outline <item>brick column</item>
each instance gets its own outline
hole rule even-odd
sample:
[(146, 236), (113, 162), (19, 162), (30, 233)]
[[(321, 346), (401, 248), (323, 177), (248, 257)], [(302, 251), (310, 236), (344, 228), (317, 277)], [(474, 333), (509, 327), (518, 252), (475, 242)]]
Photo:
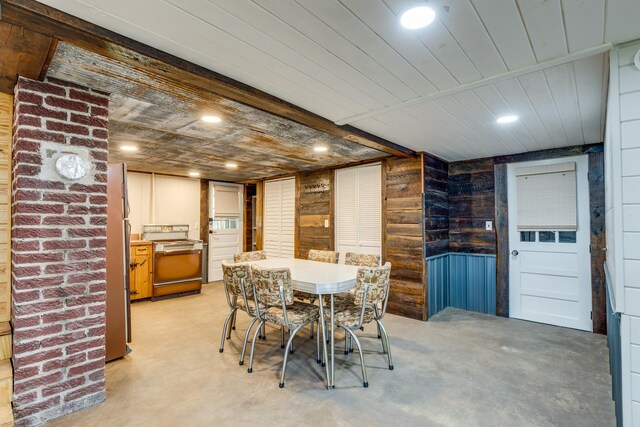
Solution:
[[(106, 232), (106, 174), (108, 123), (108, 96), (59, 80), (40, 82), (20, 78), (15, 89), (12, 194), (12, 321), (14, 333), (14, 411), (17, 425), (35, 425), (105, 400), (104, 367), (105, 348)], [(91, 171), (78, 181), (71, 181), (57, 174), (54, 167), (58, 156), (69, 153), (76, 154), (91, 163)]]

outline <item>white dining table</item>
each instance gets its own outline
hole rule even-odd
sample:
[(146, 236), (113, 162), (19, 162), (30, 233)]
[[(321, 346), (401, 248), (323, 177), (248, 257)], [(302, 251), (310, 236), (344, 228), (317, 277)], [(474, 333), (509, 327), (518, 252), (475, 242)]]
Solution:
[[(330, 355), (327, 357), (327, 345), (326, 340), (322, 338), (324, 356), (327, 362), (324, 367), (327, 380), (327, 388), (332, 390), (335, 386), (335, 369), (334, 356), (335, 352), (334, 339), (334, 295), (340, 293), (348, 291), (355, 288), (355, 282), (359, 266), (328, 263), (299, 259), (287, 258), (269, 258), (264, 260), (250, 262), (265, 268), (287, 268), (291, 271), (292, 285), (294, 290), (306, 292), (312, 294), (317, 294), (320, 302), (320, 318), (324, 320), (324, 305), (322, 295), (330, 295), (330, 320), (329, 325)], [(325, 337), (325, 322), (320, 321), (321, 333)]]

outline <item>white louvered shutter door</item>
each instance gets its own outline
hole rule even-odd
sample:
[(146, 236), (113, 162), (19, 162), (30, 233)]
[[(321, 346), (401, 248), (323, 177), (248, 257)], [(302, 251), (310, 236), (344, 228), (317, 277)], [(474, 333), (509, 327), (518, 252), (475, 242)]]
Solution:
[(280, 228), (281, 218), (281, 183), (278, 181), (269, 181), (265, 183), (264, 208), (264, 217), (263, 221), (264, 237), (264, 249), (267, 253), (267, 257), (280, 257), (281, 249), (281, 232)]
[(341, 169), (336, 171), (336, 181), (335, 185), (336, 197), (336, 251), (340, 252), (341, 263), (344, 259), (345, 253), (350, 251), (357, 252), (358, 242), (358, 194), (357, 190), (358, 178), (357, 168), (350, 168), (348, 169)]
[(280, 256), (284, 258), (294, 258), (294, 240), (295, 218), (295, 178), (280, 181), (281, 187), (281, 251)]
[(367, 166), (357, 168), (358, 174), (358, 218), (357, 222), (358, 228), (358, 245), (357, 252), (381, 255), (381, 165), (379, 165)]

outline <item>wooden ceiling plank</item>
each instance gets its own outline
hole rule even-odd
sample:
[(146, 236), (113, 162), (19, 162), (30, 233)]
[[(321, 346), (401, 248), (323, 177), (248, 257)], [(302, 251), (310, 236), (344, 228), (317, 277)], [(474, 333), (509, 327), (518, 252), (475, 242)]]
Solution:
[[(0, 12), (2, 21), (55, 37), (95, 52), (106, 57), (118, 60), (130, 66), (154, 71), (158, 77), (195, 88), (203, 92), (232, 100), (288, 119), (315, 129), (392, 155), (405, 156), (415, 155), (414, 151), (350, 126), (340, 126), (326, 119), (278, 98), (225, 76), (85, 21), (33, 0), (2, 0)], [(36, 76), (40, 74), (41, 66)]]

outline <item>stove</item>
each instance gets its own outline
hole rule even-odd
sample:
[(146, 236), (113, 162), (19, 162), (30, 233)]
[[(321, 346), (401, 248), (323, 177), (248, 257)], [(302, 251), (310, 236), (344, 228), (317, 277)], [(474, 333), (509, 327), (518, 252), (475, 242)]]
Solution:
[(153, 292), (153, 297), (178, 296), (200, 292), (202, 283), (202, 254), (203, 244), (202, 240), (188, 239), (189, 225), (147, 224), (143, 227), (143, 240), (154, 241)]

